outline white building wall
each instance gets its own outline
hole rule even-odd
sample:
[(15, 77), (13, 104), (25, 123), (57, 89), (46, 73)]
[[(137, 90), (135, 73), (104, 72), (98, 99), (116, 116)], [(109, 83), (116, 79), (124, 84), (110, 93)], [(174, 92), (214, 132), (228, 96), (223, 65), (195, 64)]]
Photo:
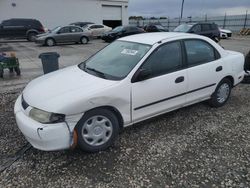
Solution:
[[(122, 21), (123, 25), (128, 25), (128, 15), (127, 10), (128, 4), (128, 0), (0, 0), (0, 21), (11, 18), (32, 18), (40, 20), (44, 26), (50, 29), (60, 25), (66, 25), (73, 22), (82, 21), (90, 21), (98, 24), (102, 24), (103, 19), (102, 14), (102, 5), (120, 6), (122, 10)], [(16, 5), (14, 8), (11, 3), (15, 3)]]

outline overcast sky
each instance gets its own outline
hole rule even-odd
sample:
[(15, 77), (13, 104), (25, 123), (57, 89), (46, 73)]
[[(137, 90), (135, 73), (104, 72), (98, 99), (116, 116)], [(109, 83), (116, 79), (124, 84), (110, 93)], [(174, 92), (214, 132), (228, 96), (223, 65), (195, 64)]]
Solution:
[[(247, 9), (250, 15), (250, 0), (185, 0), (184, 8), (183, 17), (194, 16), (203, 16), (206, 14), (209, 16), (216, 16), (223, 15), (227, 12), (227, 15), (245, 14)], [(149, 17), (154, 16), (158, 17), (161, 16), (178, 17), (180, 14), (182, 0), (129, 0), (129, 16), (144, 16)]]

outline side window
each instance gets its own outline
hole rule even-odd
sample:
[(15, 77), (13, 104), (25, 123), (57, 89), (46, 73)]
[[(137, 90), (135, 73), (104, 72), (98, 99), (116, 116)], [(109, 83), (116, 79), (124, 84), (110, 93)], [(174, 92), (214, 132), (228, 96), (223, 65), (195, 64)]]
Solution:
[(163, 45), (160, 47), (154, 52), (153, 53), (142, 67), (142, 68), (150, 71), (151, 72), (151, 76), (149, 77), (154, 77), (162, 75), (179, 70), (182, 66), (182, 57), (181, 46), (180, 42), (172, 42)]
[(75, 27), (71, 27), (71, 33), (74, 33), (81, 32), (83, 31), (79, 28)]
[(65, 27), (61, 29), (60, 28), (60, 33), (70, 33), (70, 27)]
[(211, 30), (210, 25), (211, 24), (202, 24), (202, 31), (207, 31)]
[(200, 40), (186, 40), (185, 42), (184, 40), (187, 56), (188, 66), (190, 67), (201, 64), (210, 62), (215, 60), (218, 59), (219, 55), (217, 54), (219, 54), (211, 45), (204, 41)]
[(96, 29), (97, 28), (96, 25), (93, 25), (88, 28), (92, 29)]
[(104, 26), (102, 25), (97, 25), (96, 28), (104, 28)]
[(2, 24), (4, 26), (13, 26), (13, 24), (11, 20), (5, 20), (7, 21), (3, 21)]
[(198, 33), (201, 32), (201, 25), (197, 24), (199, 25), (192, 26), (194, 27), (190, 30), (193, 31), (194, 33)]

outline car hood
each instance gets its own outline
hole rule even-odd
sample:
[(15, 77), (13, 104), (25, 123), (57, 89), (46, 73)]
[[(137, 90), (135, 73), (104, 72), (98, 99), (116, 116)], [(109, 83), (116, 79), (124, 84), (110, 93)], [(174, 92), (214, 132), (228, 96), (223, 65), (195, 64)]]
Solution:
[(23, 98), (30, 106), (50, 112), (63, 113), (63, 108), (72, 104), (72, 103), (80, 100), (83, 101), (85, 96), (88, 96), (112, 85), (118, 82), (103, 79), (89, 74), (82, 70), (77, 66), (72, 66), (40, 77), (30, 82), (26, 87), (23, 92)]
[(221, 32), (227, 33), (231, 33), (231, 31), (229, 30), (224, 29), (220, 29)]

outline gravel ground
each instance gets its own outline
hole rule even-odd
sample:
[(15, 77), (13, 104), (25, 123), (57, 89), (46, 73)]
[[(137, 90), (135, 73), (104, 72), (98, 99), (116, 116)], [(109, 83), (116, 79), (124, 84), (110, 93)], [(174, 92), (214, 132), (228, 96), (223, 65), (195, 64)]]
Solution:
[[(125, 129), (113, 147), (103, 152), (95, 154), (87, 154), (77, 149), (73, 151), (44, 152), (31, 148), (8, 168), (0, 173), (0, 187), (169, 187), (248, 187), (250, 183), (250, 113), (250, 86), (242, 84), (234, 89), (227, 105), (218, 109), (210, 108), (205, 102), (172, 112)], [(1, 124), (0, 141), (0, 167), (13, 158), (20, 149), (27, 143), (17, 128), (13, 114), (14, 101), (20, 91), (12, 91), (12, 92), (0, 94), (0, 120)]]
[[(6, 92), (0, 92), (0, 187), (124, 187), (250, 187), (250, 85), (242, 84), (232, 90), (231, 98), (225, 106), (217, 109), (209, 107), (206, 103), (201, 103), (166, 114), (135, 125), (125, 129), (114, 145), (106, 151), (95, 154), (84, 153), (78, 149), (72, 151), (44, 152), (31, 148), (16, 126), (13, 110), (14, 102), (22, 89), (15, 88)], [(250, 49), (248, 45), (243, 49)], [(230, 47), (230, 41), (226, 41)]]

